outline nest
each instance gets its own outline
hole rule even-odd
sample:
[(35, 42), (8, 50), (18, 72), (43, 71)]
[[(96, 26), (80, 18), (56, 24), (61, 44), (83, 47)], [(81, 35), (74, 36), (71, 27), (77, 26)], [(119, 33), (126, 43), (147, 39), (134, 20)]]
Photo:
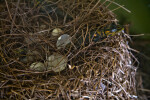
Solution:
[[(87, 0), (77, 1), (79, 0), (40, 0), (28, 0), (11, 0), (8, 2), (6, 0), (3, 7), (0, 10), (0, 57), (0, 99), (33, 99), (31, 100), (39, 99), (50, 99), (54, 100), (56, 99), (60, 100), (65, 99), (69, 100), (76, 99), (104, 100), (108, 99), (117, 100), (127, 100), (137, 99), (136, 93), (135, 74), (137, 68), (133, 66), (137, 62), (135, 57), (131, 54), (131, 49), (128, 44), (129, 36), (123, 30), (115, 32), (113, 36), (103, 35), (106, 31), (104, 29), (108, 27), (109, 29), (112, 25), (117, 26), (116, 17), (105, 5), (108, 1), (101, 2), (98, 0), (93, 1)], [(65, 66), (62, 70), (49, 70), (46, 61), (50, 55), (55, 55), (56, 53), (67, 58)], [(66, 45), (60, 44), (60, 48), (56, 45), (60, 36), (65, 34), (70, 35), (69, 41)], [(45, 65), (42, 71), (29, 68), (34, 62), (40, 62)], [(98, 32), (102, 33), (98, 35), (98, 38), (93, 36)], [(59, 33), (53, 36), (53, 32)]]

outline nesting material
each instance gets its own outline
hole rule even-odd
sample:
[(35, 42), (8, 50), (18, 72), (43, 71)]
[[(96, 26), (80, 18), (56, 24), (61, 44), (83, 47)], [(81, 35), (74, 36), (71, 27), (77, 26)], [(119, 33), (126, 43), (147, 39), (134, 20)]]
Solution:
[[(117, 4), (110, 0), (38, 0), (3, 0), (6, 4), (0, 13), (0, 78), (0, 99), (22, 99), (26, 100), (30, 99), (45, 100), (82, 100), (86, 99), (97, 100), (135, 100), (138, 98), (136, 92), (136, 82), (135, 80), (137, 60), (132, 53), (128, 43), (130, 36), (123, 32), (124, 28), (118, 28), (119, 24), (117, 23), (115, 14), (110, 11), (107, 6)], [(27, 48), (25, 49), (39, 52), (40, 56), (35, 52), (33, 54), (26, 52), (18, 54), (14, 51), (21, 48)], [(31, 57), (33, 61), (22, 62), (20, 59), (26, 58), (24, 57)], [(40, 25), (44, 25), (42, 29)], [(33, 59), (39, 57), (41, 59)], [(123, 8), (121, 5), (120, 7), (117, 8)]]

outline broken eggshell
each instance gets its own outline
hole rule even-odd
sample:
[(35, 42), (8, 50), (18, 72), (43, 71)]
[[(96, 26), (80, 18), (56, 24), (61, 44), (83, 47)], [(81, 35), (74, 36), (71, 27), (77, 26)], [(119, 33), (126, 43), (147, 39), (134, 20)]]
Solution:
[(64, 34), (60, 36), (57, 41), (56, 45), (58, 49), (64, 48), (65, 46), (71, 42), (71, 38), (70, 35), (66, 34)]
[(44, 24), (40, 25), (41, 26), (39, 27), (41, 32), (43, 30), (46, 29), (46, 26), (47, 25)]
[(47, 62), (47, 69), (50, 70), (51, 70), (55, 72), (59, 72), (65, 69), (67, 65), (67, 61), (68, 61), (67, 57), (64, 56), (56, 53), (48, 57)]
[(40, 72), (45, 70), (45, 67), (43, 63), (41, 62), (35, 62), (30, 65), (30, 70), (39, 71), (40, 71)]
[(55, 28), (54, 30), (53, 28), (52, 34), (53, 36), (57, 36), (61, 34), (63, 31), (59, 28)]
[(26, 42), (24, 43), (30, 44), (35, 43), (40, 41), (40, 40), (35, 34), (30, 32), (27, 36), (27, 38), (26, 36), (24, 41)]
[(25, 58), (22, 58), (21, 60), (23, 63), (32, 62), (35, 60), (37, 60), (41, 58), (40, 53), (38, 51), (34, 50), (33, 51), (29, 50), (28, 50)]

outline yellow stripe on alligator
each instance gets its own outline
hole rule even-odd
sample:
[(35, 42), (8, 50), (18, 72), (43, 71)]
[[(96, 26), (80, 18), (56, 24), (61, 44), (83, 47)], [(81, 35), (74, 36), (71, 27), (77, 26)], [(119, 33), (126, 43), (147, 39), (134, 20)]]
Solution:
[(97, 31), (98, 34), (103, 37), (108, 36), (112, 36), (116, 35), (116, 34), (121, 32), (121, 31), (125, 29), (123, 28), (118, 29), (120, 28), (116, 29), (118, 31), (110, 32), (114, 30), (108, 31)]

